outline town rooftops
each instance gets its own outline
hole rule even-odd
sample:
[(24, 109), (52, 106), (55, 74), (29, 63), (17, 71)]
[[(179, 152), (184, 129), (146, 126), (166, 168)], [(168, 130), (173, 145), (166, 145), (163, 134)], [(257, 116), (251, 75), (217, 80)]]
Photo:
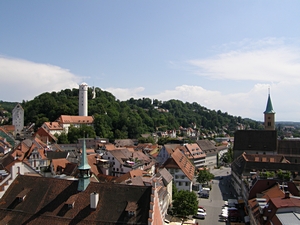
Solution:
[[(13, 182), (0, 201), (0, 219), (2, 224), (41, 224), (45, 225), (52, 224), (120, 224), (148, 224), (151, 196), (151, 186), (144, 186), (124, 185), (108, 183), (97, 183), (91, 182), (83, 192), (77, 192), (78, 180), (69, 180), (19, 175)], [(95, 209), (91, 208), (90, 196), (93, 192), (99, 194), (99, 201), (96, 205)]]

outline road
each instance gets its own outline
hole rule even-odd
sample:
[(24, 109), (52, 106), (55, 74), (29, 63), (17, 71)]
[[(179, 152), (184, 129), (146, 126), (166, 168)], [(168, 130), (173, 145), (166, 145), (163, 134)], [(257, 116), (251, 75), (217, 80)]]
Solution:
[[(230, 168), (224, 168), (220, 169), (214, 169), (209, 172), (214, 173), (215, 177), (211, 183), (212, 187), (212, 190), (210, 191), (210, 195), (209, 199), (198, 198), (199, 206), (203, 206), (206, 210), (207, 214), (206, 218), (204, 220), (200, 219), (197, 219), (198, 224), (201, 225), (216, 225), (221, 224), (223, 225), (227, 223), (219, 221), (220, 216), (222, 208), (223, 204), (224, 206), (224, 201), (229, 199), (228, 198), (233, 198), (233, 193), (230, 192), (234, 189), (232, 189), (229, 185), (230, 185), (230, 180), (229, 182), (231, 170)], [(221, 181), (220, 177), (222, 177)]]

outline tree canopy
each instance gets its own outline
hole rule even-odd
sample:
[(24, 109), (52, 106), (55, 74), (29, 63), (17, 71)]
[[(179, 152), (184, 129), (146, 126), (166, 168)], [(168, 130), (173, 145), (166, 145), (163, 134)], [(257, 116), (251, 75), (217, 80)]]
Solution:
[(175, 216), (176, 215), (184, 220), (189, 216), (191, 215), (195, 215), (197, 213), (198, 205), (197, 195), (193, 192), (192, 192), (185, 190), (181, 190), (177, 192), (176, 193), (173, 197), (173, 205), (172, 209)]
[(202, 183), (200, 184), (206, 183), (215, 177), (214, 176), (214, 175), (207, 170), (205, 168), (204, 170), (200, 170), (197, 176), (197, 182)]

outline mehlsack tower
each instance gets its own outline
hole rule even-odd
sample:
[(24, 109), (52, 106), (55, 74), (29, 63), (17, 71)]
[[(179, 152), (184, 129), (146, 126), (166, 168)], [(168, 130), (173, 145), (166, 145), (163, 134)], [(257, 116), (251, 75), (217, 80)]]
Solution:
[(83, 84), (79, 85), (79, 116), (88, 116), (88, 85), (85, 83), (81, 83)]

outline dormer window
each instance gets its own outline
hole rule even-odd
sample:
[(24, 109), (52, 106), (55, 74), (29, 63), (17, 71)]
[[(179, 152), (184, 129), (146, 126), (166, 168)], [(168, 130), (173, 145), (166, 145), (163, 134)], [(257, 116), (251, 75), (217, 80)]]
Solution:
[(65, 204), (68, 208), (69, 209), (75, 208), (74, 207), (75, 201), (76, 201), (78, 196), (76, 195), (71, 195), (65, 203)]
[(16, 197), (17, 198), (19, 202), (23, 202), (27, 195), (30, 191), (32, 189), (25, 188), (27, 189), (25, 189), (19, 193)]
[(138, 208), (138, 204), (135, 202), (128, 202), (126, 207), (125, 210), (126, 211), (127, 211), (129, 217), (135, 216), (136, 212), (136, 211)]
[(133, 211), (128, 211), (128, 216), (131, 217), (135, 215), (135, 212)]

